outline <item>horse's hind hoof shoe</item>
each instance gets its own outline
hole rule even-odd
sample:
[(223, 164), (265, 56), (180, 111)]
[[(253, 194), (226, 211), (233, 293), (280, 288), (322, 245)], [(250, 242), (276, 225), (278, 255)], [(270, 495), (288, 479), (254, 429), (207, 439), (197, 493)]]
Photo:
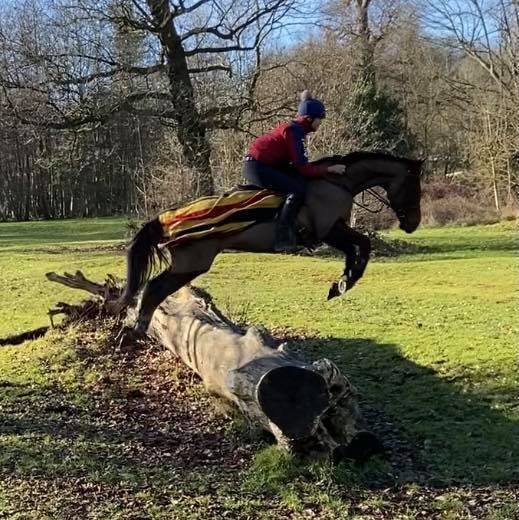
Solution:
[(344, 277), (340, 277), (342, 278), (338, 281), (337, 288), (339, 295), (342, 295), (346, 293), (349, 288), (347, 279)]

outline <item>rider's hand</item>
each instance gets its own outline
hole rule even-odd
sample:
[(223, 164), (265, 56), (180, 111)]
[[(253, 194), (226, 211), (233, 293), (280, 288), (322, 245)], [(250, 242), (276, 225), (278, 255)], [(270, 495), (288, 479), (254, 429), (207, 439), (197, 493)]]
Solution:
[(344, 174), (346, 170), (346, 166), (341, 164), (336, 164), (328, 167), (328, 172), (331, 173), (335, 174), (342, 175)]

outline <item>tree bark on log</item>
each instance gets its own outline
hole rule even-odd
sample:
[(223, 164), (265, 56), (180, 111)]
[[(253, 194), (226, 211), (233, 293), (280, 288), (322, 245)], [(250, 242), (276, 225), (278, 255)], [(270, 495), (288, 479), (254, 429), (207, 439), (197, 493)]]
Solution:
[[(244, 330), (236, 325), (219, 311), (207, 293), (194, 287), (184, 287), (162, 303), (155, 313), (148, 329), (148, 335), (177, 356), (201, 378), (207, 391), (229, 403), (246, 417), (252, 427), (262, 429), (272, 433), (279, 445), (291, 451), (301, 453), (328, 453), (336, 461), (345, 458), (364, 460), (382, 449), (380, 442), (366, 430), (357, 400), (357, 393), (346, 377), (342, 375), (336, 365), (327, 359), (321, 359), (312, 363), (302, 360), (295, 354), (287, 351), (284, 345), (274, 349), (267, 337), (254, 327)], [(90, 282), (79, 272), (74, 275), (59, 276), (51, 273), (46, 276), (49, 280), (89, 291), (104, 303), (117, 296), (112, 277), (108, 278), (105, 286)], [(133, 308), (128, 311), (130, 320), (137, 311)]]

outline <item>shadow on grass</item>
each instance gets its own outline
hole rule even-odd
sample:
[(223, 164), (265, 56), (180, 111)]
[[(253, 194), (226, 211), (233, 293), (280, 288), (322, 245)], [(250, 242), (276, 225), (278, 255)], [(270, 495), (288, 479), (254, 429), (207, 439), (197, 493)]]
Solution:
[[(250, 446), (243, 452), (244, 439), (226, 433), (228, 422), (207, 412), (213, 404), (204, 396), (180, 389), (154, 388), (154, 380), (143, 391), (118, 388), (108, 394), (70, 393), (57, 386), (19, 385), (3, 381), (0, 387), (0, 474), (22, 477), (27, 476), (81, 478), (104, 484), (124, 483), (140, 486), (152, 480), (155, 485), (180, 480), (187, 486), (191, 478), (201, 486), (197, 476), (211, 470), (220, 471), (239, 469), (250, 457)], [(336, 362), (357, 388), (370, 426), (396, 455), (392, 462), (399, 474), (395, 481), (413, 481), (435, 485), (508, 483), (519, 481), (519, 420), (507, 416), (505, 411), (492, 408), (490, 403), (458, 384), (443, 379), (431, 368), (420, 366), (404, 357), (397, 345), (377, 343), (369, 339), (307, 338), (293, 341), (293, 345), (312, 357), (327, 357)]]
[[(369, 339), (307, 338), (296, 342), (296, 346), (313, 358), (327, 357), (333, 360), (358, 389), (370, 425), (392, 449), (402, 451), (404, 457), (415, 459), (401, 462), (410, 465), (408, 473), (405, 467), (401, 478), (408, 480), (416, 479), (435, 485), (466, 483), (476, 485), (519, 482), (519, 418), (513, 412), (514, 395), (501, 395), (503, 410), (495, 409), (490, 401), (461, 385), (442, 378), (434, 369), (418, 365), (403, 356), (398, 345), (377, 343)], [(395, 461), (398, 466), (398, 454)]]

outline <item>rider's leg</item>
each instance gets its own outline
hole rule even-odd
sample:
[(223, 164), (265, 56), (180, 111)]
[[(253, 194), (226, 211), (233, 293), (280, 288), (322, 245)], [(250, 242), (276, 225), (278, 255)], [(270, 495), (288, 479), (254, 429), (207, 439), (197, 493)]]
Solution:
[(294, 228), (297, 215), (304, 202), (304, 194), (296, 193), (292, 193), (287, 196), (279, 213), (277, 225), (275, 246), (274, 247), (275, 251), (290, 251), (297, 248), (297, 232)]
[(258, 186), (273, 190), (280, 193), (287, 194), (285, 201), (279, 212), (277, 224), (275, 249), (276, 251), (293, 250), (297, 247), (297, 233), (293, 228), (295, 220), (299, 211), (305, 200), (306, 188), (306, 181), (301, 177), (296, 174), (291, 175), (254, 160), (246, 160), (244, 166), (244, 175), (249, 181)]

